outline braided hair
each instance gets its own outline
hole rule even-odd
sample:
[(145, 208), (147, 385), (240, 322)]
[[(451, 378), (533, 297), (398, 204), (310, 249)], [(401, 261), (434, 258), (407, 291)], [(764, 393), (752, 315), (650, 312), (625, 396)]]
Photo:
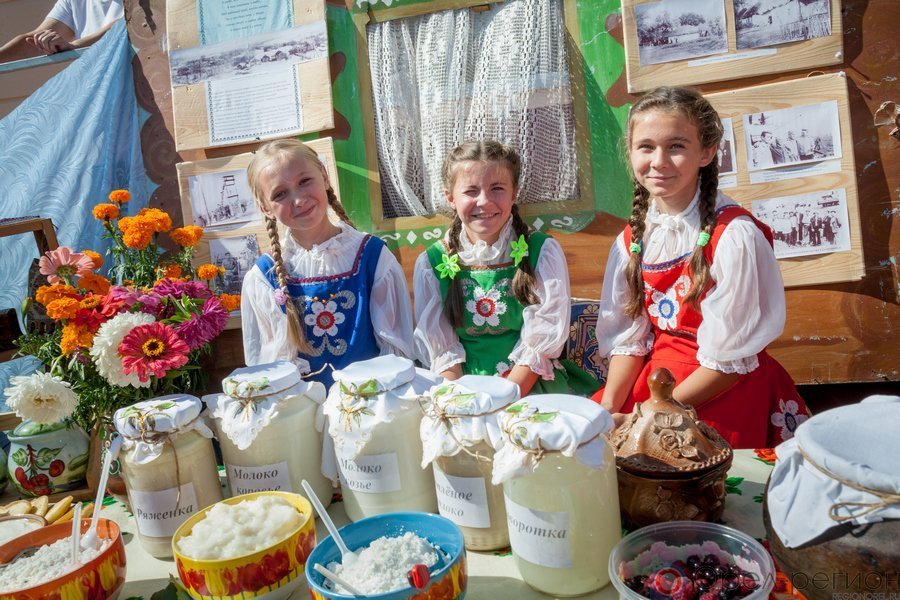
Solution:
[[(269, 202), (259, 180), (261, 172), (270, 168), (279, 168), (284, 161), (295, 160), (307, 160), (313, 162), (327, 179), (327, 173), (317, 154), (313, 149), (296, 139), (280, 139), (265, 144), (258, 149), (247, 169), (247, 178), (257, 206), (264, 213), (268, 212)], [(278, 222), (273, 218), (266, 215), (266, 228), (270, 243), (274, 266), (275, 275), (281, 289), (287, 294), (289, 274), (283, 260)], [(300, 353), (309, 354), (311, 347), (306, 337), (300, 310), (294, 301), (288, 297), (285, 306), (288, 322), (288, 340)], [(326, 190), (329, 207), (339, 219), (351, 227), (355, 227), (336, 195), (330, 184)]]
[[(631, 136), (636, 116), (651, 110), (679, 113), (689, 119), (697, 128), (701, 148), (717, 147), (723, 135), (723, 128), (720, 118), (710, 103), (696, 90), (691, 88), (662, 86), (650, 91), (639, 99), (630, 109), (627, 124), (627, 139), (629, 151), (631, 147)], [(714, 156), (712, 161), (699, 170), (700, 192), (699, 197), (700, 233), (712, 234), (716, 224), (715, 209), (718, 191), (718, 163)], [(689, 268), (692, 284), (684, 300), (699, 311), (699, 302), (710, 283), (710, 266), (704, 247), (698, 244), (694, 249), (689, 260)], [(640, 252), (630, 252), (629, 262), (626, 268), (626, 280), (631, 293), (624, 312), (633, 317), (638, 317), (643, 309), (644, 297), (644, 284), (641, 272), (642, 248)], [(639, 183), (636, 175), (632, 173), (634, 192), (632, 211), (629, 221), (632, 231), (632, 240), (641, 244), (645, 231), (645, 221), (649, 203), (650, 192)]]
[[(446, 194), (452, 192), (458, 167), (463, 162), (496, 162), (504, 165), (509, 170), (514, 187), (514, 194), (518, 192), (518, 183), (521, 173), (521, 161), (519, 155), (512, 147), (493, 140), (467, 141), (451, 150), (443, 164), (442, 171), (442, 180)], [(513, 294), (519, 302), (526, 306), (538, 303), (539, 299), (535, 292), (536, 280), (530, 260), (521, 260), (518, 265), (512, 284)], [(464, 299), (462, 284), (459, 278), (453, 278), (449, 284), (444, 309), (445, 315), (453, 327), (460, 327), (462, 323)], [(462, 223), (458, 213), (454, 213), (452, 223), (448, 233), (448, 251), (450, 255), (457, 254), (460, 249), (460, 236), (463, 232)], [(520, 216), (517, 205), (513, 204), (511, 211), (512, 225), (516, 238), (523, 235), (526, 242), (531, 238), (528, 226)]]

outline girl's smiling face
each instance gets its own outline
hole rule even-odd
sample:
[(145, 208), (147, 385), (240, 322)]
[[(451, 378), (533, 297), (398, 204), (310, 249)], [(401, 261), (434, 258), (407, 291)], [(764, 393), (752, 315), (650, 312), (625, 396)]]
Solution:
[(494, 244), (499, 237), (500, 233), (510, 216), (517, 189), (510, 170), (506, 164), (496, 161), (464, 161), (455, 166), (452, 181), (452, 190), (444, 190), (447, 200), (461, 220), (464, 229), (470, 241), (474, 242), (481, 240), (488, 244)]
[(698, 129), (693, 122), (680, 112), (652, 109), (633, 115), (630, 137), (629, 152), (632, 167), (638, 182), (648, 190), (651, 196), (657, 199), (657, 208), (662, 212), (673, 214), (681, 213), (690, 203), (697, 189), (700, 169), (710, 163), (716, 156), (716, 146), (702, 147)]

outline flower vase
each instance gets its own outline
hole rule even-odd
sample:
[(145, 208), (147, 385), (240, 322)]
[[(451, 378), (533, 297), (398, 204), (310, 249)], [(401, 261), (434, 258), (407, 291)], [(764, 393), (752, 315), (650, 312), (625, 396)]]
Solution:
[(24, 420), (9, 436), (11, 445), (7, 462), (9, 473), (16, 489), (23, 496), (34, 497), (79, 488), (83, 484), (88, 462), (88, 437), (82, 429), (66, 421), (46, 425)]
[[(94, 428), (91, 433), (88, 465), (86, 474), (87, 484), (90, 490), (96, 494), (99, 485), (100, 473), (102, 466), (106, 442), (109, 438), (110, 430), (101, 425)], [(107, 492), (124, 499), (126, 495), (126, 489), (121, 474), (120, 461), (117, 459), (112, 461), (107, 484)]]

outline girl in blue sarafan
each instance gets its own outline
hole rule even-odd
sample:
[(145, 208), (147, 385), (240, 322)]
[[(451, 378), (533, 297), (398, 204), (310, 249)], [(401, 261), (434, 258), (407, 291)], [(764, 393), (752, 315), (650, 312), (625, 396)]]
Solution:
[(293, 359), (303, 373), (329, 387), (332, 383), (331, 368), (339, 369), (351, 363), (386, 354), (411, 356), (412, 312), (407, 284), (402, 269), (383, 241), (354, 227), (330, 185), (328, 175), (316, 152), (296, 139), (272, 141), (260, 147), (247, 170), (248, 180), (257, 204), (264, 215), (272, 253), (262, 255), (243, 280), (241, 311), (245, 360), (248, 365)]

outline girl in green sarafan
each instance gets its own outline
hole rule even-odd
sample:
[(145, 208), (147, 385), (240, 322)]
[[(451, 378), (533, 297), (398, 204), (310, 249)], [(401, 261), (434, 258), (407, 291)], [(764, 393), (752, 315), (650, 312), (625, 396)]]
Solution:
[(430, 246), (417, 260), (413, 277), (416, 321), (415, 340), (420, 359), (435, 372), (453, 381), (464, 374), (501, 375), (518, 384), (522, 395), (533, 393), (575, 393), (588, 396), (600, 384), (570, 362), (558, 360), (568, 339), (571, 310), (569, 278), (565, 256), (558, 242), (545, 234), (529, 231), (515, 205), (522, 162), (514, 149), (495, 141), (468, 141), (453, 149), (443, 163), (442, 176), (445, 196), (454, 213), (452, 225), (443, 239)]

